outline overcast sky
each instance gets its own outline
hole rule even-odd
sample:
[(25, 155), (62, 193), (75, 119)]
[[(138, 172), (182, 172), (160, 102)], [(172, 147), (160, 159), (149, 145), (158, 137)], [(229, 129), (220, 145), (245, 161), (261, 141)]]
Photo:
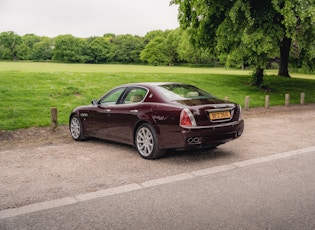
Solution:
[(20, 35), (31, 33), (42, 36), (54, 37), (63, 34), (71, 34), (78, 37), (101, 36), (106, 33), (113, 33), (117, 35), (124, 34), (128, 34), (144, 36), (148, 31), (157, 30), (176, 29), (179, 25), (177, 18), (177, 6), (169, 6), (170, 0), (0, 0), (0, 32), (13, 31)]

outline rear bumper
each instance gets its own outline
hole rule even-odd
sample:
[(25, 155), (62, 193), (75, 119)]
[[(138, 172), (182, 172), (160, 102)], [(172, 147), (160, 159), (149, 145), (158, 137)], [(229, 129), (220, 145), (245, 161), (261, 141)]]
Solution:
[(168, 130), (166, 132), (161, 132), (160, 143), (161, 148), (168, 149), (185, 149), (200, 148), (210, 146), (215, 146), (229, 141), (237, 138), (241, 136), (243, 132), (244, 128), (244, 121), (240, 120), (235, 122), (220, 124), (214, 126), (200, 127), (195, 127), (191, 129), (186, 129), (182, 128), (176, 131)]

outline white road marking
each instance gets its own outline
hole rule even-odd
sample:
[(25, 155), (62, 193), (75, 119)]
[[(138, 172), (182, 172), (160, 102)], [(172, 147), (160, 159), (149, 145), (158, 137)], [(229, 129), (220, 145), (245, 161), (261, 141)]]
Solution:
[(206, 175), (218, 173), (230, 170), (237, 168), (231, 164), (227, 164), (229, 165), (224, 165), (216, 166), (209, 168), (202, 169), (200, 170), (192, 171), (191, 174), (197, 177), (198, 176), (204, 176)]
[(183, 173), (179, 174), (166, 177), (151, 180), (141, 183), (141, 186), (146, 187), (150, 187), (165, 184), (170, 183), (187, 179), (195, 177), (189, 173)]
[(252, 165), (266, 162), (298, 155), (315, 151), (315, 146), (310, 147), (271, 155), (232, 163), (193, 171), (189, 173), (183, 173), (166, 177), (150, 180), (139, 184), (135, 183), (125, 185), (117, 187), (110, 188), (89, 193), (76, 195), (72, 197), (67, 197), (39, 203), (37, 203), (17, 208), (9, 209), (4, 210), (0, 211), (0, 219), (3, 219), (22, 215), (64, 206), (78, 203), (95, 199), (129, 192), (147, 188), (175, 182), (197, 177), (228, 171), (243, 167), (251, 166)]
[(129, 184), (122, 186), (110, 188), (89, 193), (77, 195), (76, 194), (75, 199), (79, 202), (100, 198), (113, 195), (118, 194), (124, 193), (141, 189), (144, 188), (140, 185), (135, 183), (133, 184)]

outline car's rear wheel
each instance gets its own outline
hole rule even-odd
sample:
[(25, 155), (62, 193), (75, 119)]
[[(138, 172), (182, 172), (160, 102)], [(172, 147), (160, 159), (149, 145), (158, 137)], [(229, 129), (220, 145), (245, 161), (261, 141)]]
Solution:
[(139, 153), (143, 158), (148, 159), (156, 159), (162, 157), (164, 154), (164, 150), (160, 149), (158, 142), (158, 138), (156, 132), (152, 126), (150, 124), (144, 123), (137, 129), (135, 137), (135, 145)]
[(78, 116), (74, 115), (73, 115), (70, 120), (70, 131), (73, 139), (76, 140), (84, 140), (85, 138), (83, 134), (83, 127), (81, 121)]

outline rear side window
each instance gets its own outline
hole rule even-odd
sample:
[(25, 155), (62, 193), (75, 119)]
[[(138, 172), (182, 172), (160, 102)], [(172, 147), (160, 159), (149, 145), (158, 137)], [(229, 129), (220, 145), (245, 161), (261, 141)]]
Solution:
[(147, 93), (147, 90), (143, 88), (142, 88), (137, 87), (130, 89), (125, 98), (123, 102), (124, 104), (137, 103), (143, 101)]

